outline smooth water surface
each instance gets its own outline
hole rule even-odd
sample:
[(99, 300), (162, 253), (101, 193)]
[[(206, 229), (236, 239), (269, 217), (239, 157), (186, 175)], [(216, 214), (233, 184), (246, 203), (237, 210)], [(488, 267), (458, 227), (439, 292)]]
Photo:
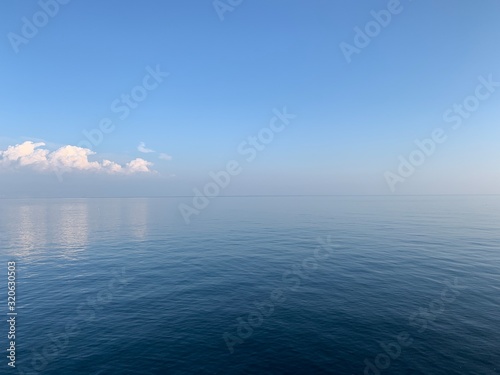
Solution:
[[(176, 198), (122, 199), (0, 200), (0, 259), (5, 268), (5, 286), (7, 261), (16, 260), (18, 272), (17, 370), (11, 370), (3, 358), (0, 373), (75, 375), (102, 374), (309, 374), (500, 374), (500, 197), (491, 196), (420, 197), (218, 197), (187, 226), (180, 216)], [(4, 287), (0, 310), (6, 313), (6, 292)], [(7, 349), (6, 335), (2, 335), (2, 345)], [(405, 346), (398, 342), (398, 335), (404, 338)], [(7, 332), (7, 322), (0, 330)], [(320, 248), (322, 241), (331, 244)]]

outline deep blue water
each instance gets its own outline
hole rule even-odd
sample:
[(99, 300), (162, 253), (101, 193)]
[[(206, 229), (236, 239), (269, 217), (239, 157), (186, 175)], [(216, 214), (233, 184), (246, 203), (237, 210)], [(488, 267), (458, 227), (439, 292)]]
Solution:
[[(0, 311), (6, 317), (6, 261), (16, 260), (18, 273), (17, 368), (11, 371), (5, 357), (0, 364), (0, 373), (76, 375), (86, 374), (307, 374), (500, 374), (500, 197), (490, 196), (428, 197), (280, 197), (218, 198), (187, 226), (178, 213), (178, 199), (114, 199), (0, 200), (0, 259), (4, 267)], [(0, 326), (2, 350), (7, 349), (7, 322)]]

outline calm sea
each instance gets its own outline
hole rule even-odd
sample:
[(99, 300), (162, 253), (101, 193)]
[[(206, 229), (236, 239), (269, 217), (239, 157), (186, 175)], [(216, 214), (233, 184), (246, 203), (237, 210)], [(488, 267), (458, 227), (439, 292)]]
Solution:
[[(186, 226), (178, 212), (179, 198), (117, 199), (0, 200), (0, 263), (1, 307), (0, 339), (4, 353), (0, 360), (0, 374), (52, 374), (57, 375), (122, 374), (436, 374), (500, 374), (500, 196), (429, 196), (417, 197), (220, 197)], [(7, 357), (7, 261), (17, 262), (16, 369), (10, 369)]]

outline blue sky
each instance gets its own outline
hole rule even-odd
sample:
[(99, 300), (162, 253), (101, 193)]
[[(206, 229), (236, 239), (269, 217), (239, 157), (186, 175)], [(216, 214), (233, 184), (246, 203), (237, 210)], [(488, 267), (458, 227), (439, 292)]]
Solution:
[[(26, 44), (12, 43), (12, 33), (23, 37), (23, 16), (30, 22), (42, 8), (38, 1), (1, 2), (0, 85), (0, 151), (27, 141), (42, 142), (48, 156), (67, 145), (76, 146), (85, 139), (82, 132), (98, 128), (103, 117), (112, 120), (114, 128), (93, 149), (88, 161), (100, 163), (97, 167), (69, 168), (60, 181), (47, 164), (24, 165), (21, 159), (3, 157), (1, 196), (67, 196), (192, 195), (192, 189), (211, 181), (207, 173), (223, 169), (229, 160), (239, 160), (243, 170), (225, 190), (223, 194), (421, 194), (498, 193), (500, 189), (499, 109), (500, 89), (495, 89), (455, 131), (443, 118), (443, 113), (474, 93), (482, 77), (500, 83), (500, 26), (498, 19), (500, 4), (493, 0), (479, 2), (415, 0), (358, 2), (317, 0), (243, 1), (220, 19), (212, 1), (71, 1), (59, 8)], [(270, 124), (274, 109), (284, 109), (297, 116), (249, 163), (237, 151), (238, 145)], [(111, 108), (113, 103), (142, 83), (150, 68), (170, 73), (123, 120)], [(413, 140), (429, 138), (436, 128), (444, 128), (447, 137), (407, 178), (399, 175), (400, 155), (407, 158), (416, 148)], [(355, 46), (355, 27), (362, 29), (375, 18), (370, 12), (387, 11), (391, 6), (399, 9), (363, 49)], [(123, 167), (121, 174), (97, 172), (105, 158)], [(359, 50), (348, 63), (339, 45), (346, 42)], [(139, 158), (149, 163), (146, 171), (127, 169), (127, 163)], [(141, 142), (156, 152), (144, 153), (137, 149)], [(387, 171), (399, 177), (399, 182), (388, 183)], [(159, 159), (160, 153), (171, 155), (171, 160)]]

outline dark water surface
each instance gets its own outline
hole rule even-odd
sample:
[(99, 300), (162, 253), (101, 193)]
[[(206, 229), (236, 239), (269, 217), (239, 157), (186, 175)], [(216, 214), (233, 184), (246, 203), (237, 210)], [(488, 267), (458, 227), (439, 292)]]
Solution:
[(16, 260), (18, 274), (17, 369), (9, 369), (5, 355), (0, 364), (0, 374), (255, 374), (500, 374), (500, 196), (452, 196), (448, 197), (281, 197), (218, 198), (187, 226), (178, 213), (178, 199), (0, 200), (0, 259), (5, 269), (0, 309), (4, 322), (0, 328), (2, 350), (7, 349), (6, 300), (7, 260)]

